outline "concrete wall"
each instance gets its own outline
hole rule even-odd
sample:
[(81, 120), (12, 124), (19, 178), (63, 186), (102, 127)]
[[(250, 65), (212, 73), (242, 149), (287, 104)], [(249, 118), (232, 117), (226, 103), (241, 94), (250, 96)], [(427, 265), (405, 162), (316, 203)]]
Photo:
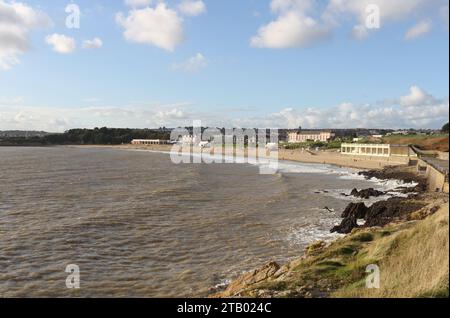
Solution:
[(425, 176), (427, 178), (429, 190), (434, 192), (437, 191), (447, 193), (449, 193), (449, 189), (448, 176), (436, 169), (432, 166), (423, 160), (419, 159), (417, 164), (418, 172)]
[(440, 152), (439, 150), (438, 155), (437, 157), (442, 160), (449, 160), (449, 153), (447, 152)]

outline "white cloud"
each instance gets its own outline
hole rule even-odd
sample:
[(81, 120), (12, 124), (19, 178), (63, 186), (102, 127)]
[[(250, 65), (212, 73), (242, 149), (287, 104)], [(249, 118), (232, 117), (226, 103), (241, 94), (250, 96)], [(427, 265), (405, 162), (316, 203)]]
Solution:
[(175, 70), (182, 70), (188, 72), (196, 72), (204, 68), (208, 65), (208, 61), (204, 56), (203, 54), (199, 53), (196, 54), (196, 55), (190, 58), (186, 61), (182, 63), (176, 63), (172, 64), (172, 69)]
[(392, 101), (385, 100), (382, 105), (376, 104), (364, 104), (360, 105), (348, 102), (327, 108), (316, 108), (312, 107), (296, 109), (292, 107), (283, 109), (281, 111), (263, 116), (250, 118), (242, 118), (231, 120), (235, 126), (243, 127), (296, 128), (300, 126), (307, 128), (421, 128), (440, 128), (444, 123), (448, 121), (449, 111), (449, 98), (438, 99), (427, 93), (422, 89), (416, 86), (412, 86), (409, 94)]
[(416, 39), (417, 38), (423, 36), (431, 31), (432, 27), (432, 25), (431, 21), (427, 20), (425, 21), (421, 21), (419, 22), (408, 30), (405, 35), (405, 39), (408, 40)]
[(116, 21), (120, 26), (124, 28), (124, 36), (127, 41), (144, 44), (149, 44), (172, 52), (178, 44), (182, 42), (184, 35), (182, 24), (182, 20), (176, 11), (169, 8), (163, 3), (158, 3), (155, 8), (148, 7), (141, 9), (135, 9), (130, 11), (126, 17), (121, 13), (116, 14)]
[[(354, 24), (350, 32), (354, 38), (359, 40), (366, 39), (373, 30), (366, 27), (366, 21), (372, 12), (367, 10), (370, 4), (379, 7), (381, 28), (385, 25), (412, 17), (421, 18), (425, 21), (432, 19), (426, 15), (440, 13), (448, 29), (448, 0), (367, 0), (329, 0), (324, 3), (313, 0), (271, 0), (270, 6), (272, 13), (276, 15), (275, 19), (267, 24), (260, 27), (256, 35), (250, 40), (251, 46), (265, 48), (280, 48), (303, 47), (311, 45), (331, 37), (334, 31), (353, 22)], [(431, 23), (418, 25), (416, 30), (412, 30), (412, 37), (428, 33), (431, 29)]]
[(309, 107), (285, 108), (277, 112), (256, 117), (251, 117), (240, 114), (239, 118), (233, 117), (225, 110), (218, 112), (211, 111), (202, 113), (191, 110), (188, 104), (111, 107), (70, 107), (66, 108), (36, 107), (29, 107), (18, 104), (0, 104), (0, 116), (2, 123), (2, 129), (9, 130), (19, 129), (27, 130), (63, 131), (72, 128), (90, 128), (102, 126), (117, 127), (154, 128), (162, 126), (173, 127), (192, 125), (194, 119), (201, 119), (204, 125), (222, 127), (255, 127), (278, 128), (296, 128), (300, 126), (308, 128), (439, 128), (448, 121), (449, 113), (449, 98), (438, 99), (417, 86), (412, 86), (408, 94), (399, 98), (386, 100), (381, 103), (371, 104), (358, 104), (347, 102), (326, 108)]
[(99, 38), (95, 38), (91, 40), (85, 40), (83, 43), (83, 48), (86, 49), (97, 49), (102, 47), (103, 45), (103, 41)]
[(152, 1), (150, 0), (125, 0), (125, 5), (129, 6), (134, 8), (143, 7), (150, 5)]
[(277, 14), (277, 18), (273, 21), (264, 26), (260, 27), (256, 36), (252, 37), (250, 43), (252, 47), (267, 48), (276, 48), (276, 49), (308, 46), (325, 39), (330, 36), (330, 29), (312, 17), (307, 14), (313, 8), (313, 1), (289, 0), (272, 0), (271, 5), (271, 9), (274, 14)]
[(425, 106), (435, 104), (437, 103), (437, 101), (433, 96), (429, 94), (419, 87), (417, 86), (412, 86), (408, 95), (402, 96), (400, 99), (400, 105), (404, 106), (405, 107), (412, 107)]
[(182, 109), (178, 108), (175, 108), (171, 109), (167, 109), (158, 111), (155, 116), (159, 122), (164, 123), (170, 122), (170, 121), (174, 120), (178, 120), (186, 118), (186, 112)]
[(382, 23), (390, 22), (399, 20), (419, 12), (425, 5), (435, 5), (426, 0), (398, 0), (394, 1), (390, 0), (330, 0), (324, 14), (327, 18), (335, 19), (347, 15), (351, 17), (356, 17), (359, 25), (365, 25), (367, 17), (366, 8), (370, 5), (375, 5), (379, 7)]
[(182, 0), (182, 2), (178, 5), (178, 9), (182, 14), (190, 16), (197, 16), (206, 12), (206, 7), (205, 3), (201, 0)]
[(187, 110), (185, 104), (175, 104), (171, 105), (152, 105), (145, 107), (130, 106), (118, 107), (69, 107), (65, 108), (41, 107), (33, 107), (13, 105), (0, 105), (0, 117), (2, 121), (2, 129), (7, 130), (42, 130), (52, 132), (61, 132), (73, 128), (90, 128), (106, 126), (111, 127), (149, 128), (156, 128), (165, 125), (169, 127), (185, 126), (191, 124), (194, 118), (199, 118)]
[[(328, 5), (323, 14), (324, 19), (329, 22), (334, 24), (336, 27), (340, 25), (340, 22), (346, 18), (352, 18), (356, 19), (356, 27), (360, 32), (365, 25), (368, 15), (367, 9), (370, 4), (379, 7), (381, 27), (387, 24), (403, 20), (412, 17), (422, 16), (432, 12), (438, 11), (440, 7), (447, 0), (437, 0), (433, 1), (423, 0), (398, 0), (394, 1), (390, 0), (330, 0)], [(417, 32), (423, 34), (428, 33), (431, 29), (431, 23), (427, 22), (422, 22), (417, 26), (418, 30), (413, 32)], [(366, 28), (366, 34), (363, 33), (353, 32), (354, 35), (365, 35), (362, 37), (355, 36), (360, 39), (368, 36), (371, 30)]]
[(20, 63), (19, 57), (30, 49), (30, 45), (29, 34), (34, 30), (49, 27), (52, 23), (52, 22), (48, 15), (41, 11), (33, 8), (25, 4), (11, 1), (7, 2), (0, 0), (0, 70), (10, 69), (13, 66)]
[(68, 54), (72, 53), (75, 49), (76, 47), (76, 43), (74, 39), (70, 37), (60, 34), (55, 33), (51, 35), (48, 35), (45, 39), (46, 43), (52, 46), (54, 51), (63, 54)]

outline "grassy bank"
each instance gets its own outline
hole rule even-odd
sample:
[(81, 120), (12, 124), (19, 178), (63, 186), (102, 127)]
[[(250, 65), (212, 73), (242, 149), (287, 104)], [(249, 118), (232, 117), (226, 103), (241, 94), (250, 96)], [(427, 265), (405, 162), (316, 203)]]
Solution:
[(341, 147), (341, 141), (337, 140), (333, 140), (329, 142), (312, 141), (296, 143), (283, 143), (282, 148), (290, 150), (300, 149), (304, 148), (305, 149), (314, 149), (318, 148), (323, 150), (330, 149), (340, 149)]
[(439, 211), (422, 221), (389, 227), (375, 234), (373, 242), (362, 248), (363, 259), (376, 261), (381, 270), (380, 281), (380, 289), (366, 289), (363, 281), (358, 281), (335, 292), (332, 296), (347, 297), (448, 297), (449, 253), (449, 226), (448, 203), (441, 207)]
[[(310, 246), (303, 257), (281, 267), (274, 263), (270, 263), (263, 268), (247, 274), (230, 284), (226, 290), (214, 295), (218, 297), (233, 297), (237, 296), (260, 297), (420, 297), (448, 297), (449, 261), (449, 245), (448, 200), (441, 196), (429, 194), (432, 198), (428, 201), (429, 205), (410, 215), (410, 221), (388, 225), (382, 228), (369, 228), (355, 230), (350, 234), (328, 245), (322, 242), (318, 242)], [(366, 267), (372, 263), (380, 267), (380, 289), (369, 289), (365, 287), (366, 275)]]
[(406, 145), (414, 145), (423, 150), (437, 150), (447, 152), (449, 151), (449, 134), (443, 134), (441, 135), (430, 136), (426, 135), (407, 135), (405, 136), (401, 135), (397, 135), (387, 136), (383, 137), (383, 143)]

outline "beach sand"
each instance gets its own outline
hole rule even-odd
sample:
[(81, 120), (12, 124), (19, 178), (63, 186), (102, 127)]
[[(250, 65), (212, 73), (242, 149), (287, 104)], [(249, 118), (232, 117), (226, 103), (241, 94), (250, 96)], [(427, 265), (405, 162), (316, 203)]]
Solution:
[[(389, 166), (408, 165), (409, 163), (409, 158), (405, 157), (390, 157), (388, 158), (372, 156), (356, 156), (342, 155), (336, 151), (309, 151), (298, 149), (295, 150), (279, 149), (278, 154), (278, 159), (283, 160), (307, 163), (329, 164), (344, 167), (348, 167), (360, 169), (382, 169)], [(168, 152), (172, 150), (173, 145), (118, 145), (116, 146), (74, 146), (77, 147), (104, 147), (128, 150), (142, 150)], [(202, 152), (210, 154), (211, 150), (210, 148), (193, 148), (193, 152), (198, 153)], [(234, 156), (247, 156), (247, 148), (244, 152), (240, 151), (234, 151)], [(270, 154), (267, 150), (266, 155), (269, 156)]]

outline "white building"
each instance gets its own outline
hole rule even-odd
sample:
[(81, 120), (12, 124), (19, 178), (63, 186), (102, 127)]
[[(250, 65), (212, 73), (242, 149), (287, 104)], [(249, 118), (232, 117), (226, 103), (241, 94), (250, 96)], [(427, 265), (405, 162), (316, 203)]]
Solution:
[(416, 156), (410, 147), (406, 145), (377, 144), (364, 144), (346, 143), (342, 143), (341, 148), (341, 154), (345, 155), (368, 156), (391, 157), (389, 156), (409, 157)]
[(187, 135), (183, 135), (181, 138), (181, 143), (185, 144), (194, 145), (200, 145), (198, 144), (202, 141), (200, 136), (194, 135), (190, 135), (191, 134)]
[(131, 142), (131, 144), (136, 145), (156, 145), (169, 144), (169, 142), (168, 140), (152, 139), (133, 139)]

